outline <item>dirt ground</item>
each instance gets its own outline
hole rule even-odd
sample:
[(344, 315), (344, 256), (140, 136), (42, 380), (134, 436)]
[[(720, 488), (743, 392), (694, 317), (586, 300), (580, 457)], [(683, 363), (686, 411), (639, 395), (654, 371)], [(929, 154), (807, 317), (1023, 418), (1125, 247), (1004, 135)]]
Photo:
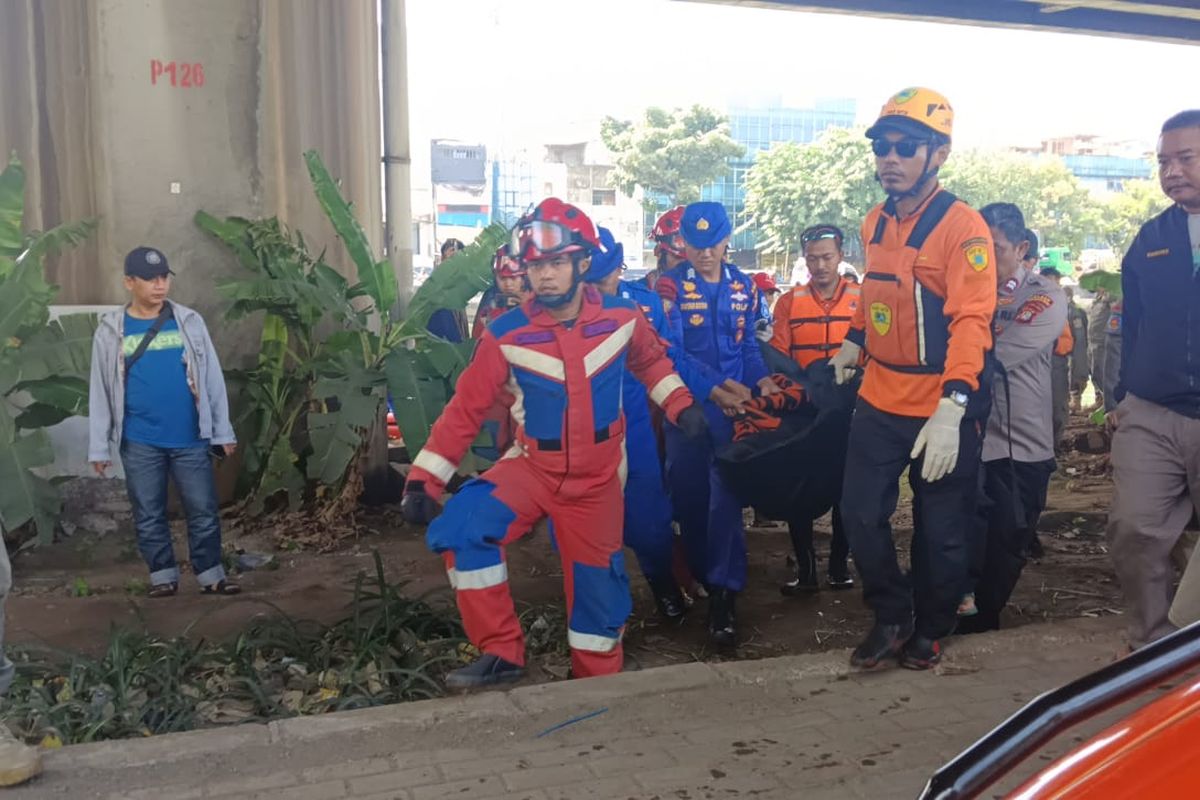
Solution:
[[(389, 579), (407, 581), (410, 594), (432, 592), (437, 602), (451, 602), (440, 561), (424, 548), (423, 530), (404, 525), (394, 509), (364, 514), (362, 522), (373, 531), (337, 553), (278, 552), (279, 569), (242, 575), (243, 594), (236, 598), (202, 597), (187, 574), (178, 597), (152, 600), (136, 592), (147, 575), (133, 545), (133, 530), (126, 520), (103, 536), (82, 532), (50, 547), (23, 552), (14, 559), (15, 590), (8, 602), (8, 641), (92, 652), (102, 649), (111, 626), (145, 629), (160, 635), (218, 638), (234, 635), (254, 616), (284, 611), (293, 617), (330, 621), (344, 616), (356, 573), (373, 571), (372, 550), (380, 551)], [(1105, 456), (1070, 451), (1061, 458), (1040, 528), (1046, 557), (1028, 564), (1004, 620), (1009, 626), (1063, 618), (1120, 613), (1119, 593), (1104, 545), (1104, 526), (1112, 489)], [(742, 641), (737, 658), (756, 658), (853, 646), (870, 620), (858, 591), (822, 592), (804, 599), (783, 597), (777, 587), (789, 577), (787, 533), (781, 527), (749, 529), (749, 586), (738, 602)], [(677, 627), (656, 617), (649, 592), (639, 575), (631, 575), (636, 605), (626, 644), (628, 669), (719, 657), (706, 648), (702, 603)], [(557, 628), (563, 624), (561, 614), (553, 610), (561, 597), (561, 568), (545, 536), (532, 535), (510, 549), (510, 582), (519, 607)], [(551, 634), (544, 652), (533, 659), (535, 680), (566, 677), (567, 659), (553, 644), (562, 639)], [(270, 550), (270, 530), (231, 531), (226, 541), (250, 551)], [(902, 554), (911, 534), (911, 510), (904, 494), (893, 522)], [(818, 524), (818, 551), (823, 560), (828, 551), (828, 518)], [(1072, 420), (1071, 435), (1086, 437), (1089, 425), (1082, 417)], [(178, 522), (176, 552), (187, 557)]]

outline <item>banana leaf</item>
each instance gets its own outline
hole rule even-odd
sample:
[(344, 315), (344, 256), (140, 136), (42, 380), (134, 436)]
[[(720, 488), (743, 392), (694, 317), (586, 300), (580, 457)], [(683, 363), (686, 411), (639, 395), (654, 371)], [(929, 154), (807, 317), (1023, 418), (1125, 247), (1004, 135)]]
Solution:
[(409, 304), (403, 328), (404, 334), (415, 335), (424, 332), (430, 318), (435, 311), (442, 308), (464, 309), (474, 296), (487, 289), (493, 282), (492, 266), (496, 250), (508, 240), (508, 230), (500, 224), (493, 224), (483, 230), (472, 244), (437, 267), (418, 289)]
[(32, 470), (52, 464), (54, 456), (49, 437), (43, 429), (22, 434), (7, 413), (0, 412), (0, 527), (5, 531), (12, 531), (31, 521), (35, 526), (39, 543), (49, 543), (53, 541), (55, 522), (61, 510), (62, 503), (61, 496), (51, 482), (35, 474)]
[(421, 367), (419, 354), (403, 348), (397, 348), (389, 353), (385, 359), (384, 367), (394, 415), (411, 458), (416, 456), (427, 440), (432, 426), (446, 404), (449, 394), (444, 380), (435, 376), (431, 376)]
[(14, 153), (11, 157), (8, 165), (0, 174), (0, 279), (5, 278), (12, 269), (17, 258), (24, 248), (24, 237), (22, 226), (24, 207), (24, 188), (25, 176), (23, 168)]
[[(0, 394), (4, 394), (15, 386), (56, 377), (70, 377), (85, 379), (89, 376), (93, 334), (97, 324), (97, 318), (91, 314), (74, 314), (61, 317), (35, 330), (19, 347), (0, 356), (4, 374), (0, 378)], [(0, 297), (4, 296), (9, 285), (7, 281), (0, 288)], [(24, 265), (19, 265), (18, 270), (24, 269)]]
[(45, 378), (40, 380), (21, 383), (16, 386), (14, 390), (25, 392), (30, 396), (36, 405), (45, 405), (60, 411), (66, 416), (88, 416), (89, 382), (80, 376), (64, 375)]
[(1121, 283), (1121, 277), (1120, 273), (1097, 270), (1081, 276), (1078, 283), (1083, 289), (1093, 292), (1103, 288), (1111, 297), (1119, 298), (1123, 295)]
[(304, 476), (299, 469), (297, 456), (293, 453), (288, 437), (279, 435), (271, 451), (260, 483), (250, 503), (249, 510), (254, 514), (261, 514), (266, 500), (280, 492), (286, 492), (288, 509), (293, 512), (298, 511), (302, 503), (305, 486)]
[(358, 280), (372, 299), (378, 312), (385, 316), (395, 304), (398, 297), (398, 286), (391, 264), (386, 261), (376, 261), (373, 256), (365, 233), (353, 213), (352, 207), (342, 196), (335, 181), (330, 175), (318, 153), (314, 150), (309, 150), (304, 155), (316, 196), (338, 235), (345, 245), (356, 268)]

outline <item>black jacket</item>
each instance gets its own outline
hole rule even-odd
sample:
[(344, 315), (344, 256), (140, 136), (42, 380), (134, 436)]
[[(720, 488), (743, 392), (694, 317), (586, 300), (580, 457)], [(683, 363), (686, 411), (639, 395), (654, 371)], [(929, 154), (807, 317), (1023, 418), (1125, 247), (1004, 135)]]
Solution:
[(1188, 227), (1188, 215), (1178, 204), (1144, 224), (1122, 261), (1123, 317), (1121, 370), (1114, 395), (1119, 402), (1128, 392), (1189, 417), (1200, 418), (1200, 278), (1194, 273)]

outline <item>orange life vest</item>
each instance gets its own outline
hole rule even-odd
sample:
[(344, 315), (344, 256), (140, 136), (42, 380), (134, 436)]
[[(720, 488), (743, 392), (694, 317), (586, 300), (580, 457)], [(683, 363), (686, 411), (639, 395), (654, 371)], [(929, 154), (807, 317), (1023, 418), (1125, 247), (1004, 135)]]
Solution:
[(831, 358), (840, 348), (861, 299), (861, 288), (856, 284), (841, 277), (830, 300), (821, 299), (809, 285), (795, 287), (778, 301), (774, 309), (775, 320), (771, 344), (774, 348), (787, 355), (804, 369), (816, 361)]
[(862, 299), (849, 338), (863, 344), (869, 358), (860, 395), (878, 409), (905, 416), (929, 416), (946, 389), (977, 390), (986, 352), (991, 348), (991, 324), (996, 302), (994, 250), (988, 227), (977, 212), (940, 188), (913, 214), (897, 220), (892, 200), (872, 210), (863, 224), (867, 268), (862, 286)]

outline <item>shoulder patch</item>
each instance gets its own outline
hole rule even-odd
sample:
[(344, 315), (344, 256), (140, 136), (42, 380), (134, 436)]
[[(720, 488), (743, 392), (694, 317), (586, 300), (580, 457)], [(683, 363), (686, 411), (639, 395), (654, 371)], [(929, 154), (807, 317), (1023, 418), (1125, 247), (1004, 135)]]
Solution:
[(1039, 315), (1053, 305), (1053, 299), (1049, 296), (1045, 294), (1035, 294), (1028, 298), (1019, 308), (1014, 317), (1014, 321), (1019, 324), (1029, 324)]
[(981, 272), (987, 269), (989, 265), (989, 243), (987, 239), (982, 237), (975, 237), (962, 242), (962, 249), (968, 263), (974, 271)]

